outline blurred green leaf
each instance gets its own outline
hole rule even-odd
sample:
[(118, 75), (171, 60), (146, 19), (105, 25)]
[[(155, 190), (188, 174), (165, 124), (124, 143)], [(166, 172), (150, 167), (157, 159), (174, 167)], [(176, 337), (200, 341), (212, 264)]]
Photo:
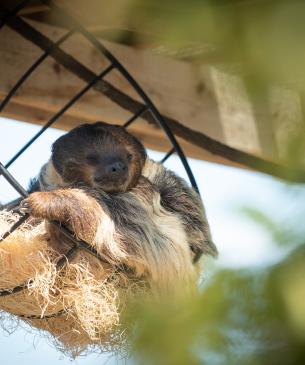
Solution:
[(157, 42), (182, 48), (190, 44), (201, 44), (203, 50), (210, 49), (218, 54), (223, 64), (237, 64), (242, 73), (255, 85), (264, 85), (272, 80), (278, 83), (296, 86), (303, 89), (305, 85), (305, 76), (303, 70), (305, 58), (305, 51), (303, 46), (305, 39), (305, 3), (297, 0), (286, 1), (260, 0), (229, 1), (193, 0), (186, 1), (134, 0), (130, 2), (129, 12), (126, 16), (129, 24), (141, 34), (151, 33)]
[[(139, 301), (131, 310), (132, 314), (130, 320), (135, 327), (133, 342), (133, 352), (136, 363), (141, 364), (171, 365), (194, 364), (221, 364), (225, 365), (236, 364), (303, 364), (305, 359), (305, 320), (304, 316), (305, 292), (305, 275), (299, 276), (297, 271), (301, 269), (304, 274), (305, 250), (303, 248), (292, 255), (283, 263), (265, 271), (249, 270), (223, 270), (219, 272), (199, 295), (188, 299), (167, 298), (158, 302)], [(298, 303), (293, 301), (294, 297), (298, 292), (297, 287), (303, 287)]]
[(277, 223), (270, 217), (266, 214), (259, 210), (252, 207), (242, 207), (241, 212), (247, 216), (266, 230), (272, 237), (273, 241), (281, 245), (290, 244), (295, 241), (291, 238), (292, 233), (289, 229), (288, 232), (285, 226), (281, 226)]

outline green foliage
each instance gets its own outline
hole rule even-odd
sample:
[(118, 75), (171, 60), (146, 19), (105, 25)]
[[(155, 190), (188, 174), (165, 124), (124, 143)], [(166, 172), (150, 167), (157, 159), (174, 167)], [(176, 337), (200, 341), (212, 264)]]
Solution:
[(240, 211), (263, 228), (269, 233), (271, 237), (273, 242), (281, 246), (301, 245), (304, 241), (304, 236), (305, 232), (302, 226), (298, 230), (295, 226), (295, 222), (291, 223), (288, 219), (281, 219), (285, 222), (279, 221), (277, 222), (273, 219), (267, 214), (259, 210), (252, 207), (245, 207)]
[(220, 364), (226, 365), (245, 364), (305, 364), (305, 248), (298, 250), (282, 263), (268, 270), (259, 271), (255, 270), (223, 270), (217, 273), (200, 294), (190, 299), (167, 298), (158, 302), (149, 303), (145, 301), (137, 303), (132, 309), (131, 321), (136, 324), (133, 341), (133, 351), (135, 363), (151, 365)]
[[(273, 242), (292, 251), (279, 264), (264, 269), (248, 270), (219, 270), (198, 295), (190, 299), (166, 298), (158, 302), (150, 303), (143, 299), (129, 309), (129, 321), (135, 328), (133, 335), (133, 355), (136, 363), (148, 365), (178, 365), (207, 364), (212, 365), (305, 364), (305, 227), (304, 223), (305, 205), (300, 209), (305, 200), (304, 192), (297, 187), (289, 187), (283, 193), (300, 204), (279, 219), (252, 207), (243, 208), (242, 213), (269, 232)], [(304, 64), (305, 60), (305, 2), (296, 0), (191, 0), (185, 1), (131, 0), (126, 15), (127, 23), (139, 32), (138, 40), (148, 35), (157, 44), (164, 44), (165, 49), (185, 49), (184, 57), (198, 65), (208, 63), (236, 71), (243, 76), (251, 96), (257, 102), (268, 108), (268, 94), (271, 85), (283, 85), (303, 91), (305, 84)], [(304, 127), (300, 125), (300, 130), (296, 132), (287, 145), (285, 159), (290, 167), (304, 166), (305, 147)], [(288, 208), (283, 204), (283, 213)]]
[(204, 284), (199, 293), (191, 298), (181, 297), (167, 297), (153, 302), (143, 298), (129, 309), (129, 320), (134, 329), (132, 337), (132, 353), (135, 364), (160, 365), (183, 365), (187, 364), (232, 365), (240, 364), (247, 365), (275, 364), (280, 365), (297, 365), (305, 363), (305, 229), (304, 221), (305, 201), (304, 190), (299, 186), (287, 186), (282, 192), (286, 199), (297, 202), (288, 206), (283, 198), (283, 213), (271, 218), (269, 214), (252, 207), (243, 208), (241, 212), (269, 232), (274, 242), (291, 250), (278, 264), (262, 268), (251, 269), (220, 269)]
[[(305, 58), (305, 51), (303, 46), (305, 39), (305, 3), (297, 0), (284, 1), (278, 0), (187, 0), (164, 1), (158, 0), (130, 0), (127, 22), (144, 38), (148, 35), (159, 43), (163, 43), (168, 47), (174, 47), (178, 48), (189, 47), (189, 58), (202, 61), (209, 60), (213, 63), (232, 66), (242, 72), (253, 90), (260, 89), (271, 80), (303, 88), (305, 84), (305, 75), (303, 70)], [(197, 52), (201, 45), (202, 52)], [(196, 51), (192, 53), (192, 46)]]

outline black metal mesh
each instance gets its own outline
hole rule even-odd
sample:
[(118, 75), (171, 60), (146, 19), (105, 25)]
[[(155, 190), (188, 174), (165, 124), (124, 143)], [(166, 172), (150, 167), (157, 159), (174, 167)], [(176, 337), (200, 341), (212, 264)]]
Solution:
[[(4, 167), (0, 162), (0, 173), (15, 189), (23, 198), (28, 196), (27, 192), (14, 178), (7, 169), (51, 126), (70, 108), (85, 94), (108, 74), (115, 69), (132, 87), (141, 101), (138, 110), (125, 122), (124, 127), (127, 128), (145, 113), (149, 113), (163, 130), (172, 146), (170, 150), (163, 158), (161, 162), (165, 162), (172, 154), (177, 153), (184, 167), (193, 188), (198, 192), (198, 188), (194, 177), (184, 153), (171, 130), (157, 108), (137, 82), (119, 61), (93, 34), (88, 31), (66, 11), (60, 8), (52, 1), (46, 1), (42, 0), (41, 2), (47, 5), (51, 11), (61, 17), (69, 29), (68, 31), (55, 42), (48, 40), (47, 44), (42, 55), (32, 64), (16, 82), (7, 95), (0, 104), (0, 114), (4, 109), (12, 98), (23, 84), (50, 54), (60, 50), (60, 46), (75, 34), (80, 34), (92, 44), (94, 48), (100, 52), (108, 61), (109, 65), (97, 74), (92, 73), (90, 80), (86, 79), (86, 85), (52, 116), (38, 132), (18, 151), (9, 160)], [(12, 20), (22, 28), (30, 32), (33, 31), (29, 25), (17, 15), (19, 11), (31, 2), (30, 0), (20, 1), (15, 7), (8, 9), (4, 9), (2, 17), (0, 21), (0, 30), (6, 24), (10, 25)], [(74, 252), (80, 247), (90, 252), (101, 260), (105, 260), (94, 249), (85, 242), (77, 240), (69, 230), (56, 222), (52, 222), (72, 241), (73, 245), (63, 258), (59, 260), (58, 265), (63, 265)], [(0, 241), (3, 240), (23, 223), (27, 219), (27, 215), (21, 215), (19, 220), (3, 235)], [(8, 295), (17, 292), (26, 288), (28, 284), (23, 284), (11, 289), (4, 289), (0, 290), (0, 296)], [(44, 37), (39, 31), (35, 30), (37, 36)], [(122, 266), (117, 269), (127, 269)]]

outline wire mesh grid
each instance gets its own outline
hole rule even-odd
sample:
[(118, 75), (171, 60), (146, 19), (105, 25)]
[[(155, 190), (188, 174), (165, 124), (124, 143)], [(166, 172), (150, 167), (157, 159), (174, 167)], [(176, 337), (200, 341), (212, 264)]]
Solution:
[[(161, 160), (163, 164), (172, 154), (177, 153), (182, 163), (193, 188), (198, 192), (198, 188), (194, 176), (182, 149), (168, 125), (152, 101), (138, 83), (127, 70), (119, 61), (100, 41), (65, 10), (59, 7), (52, 1), (47, 1), (41, 0), (40, 2), (48, 6), (51, 11), (62, 18), (69, 29), (55, 42), (49, 41), (42, 55), (36, 59), (33, 63), (15, 83), (6, 96), (0, 104), (0, 113), (2, 112), (19, 89), (24, 83), (42, 63), (45, 59), (56, 51), (60, 51), (60, 47), (75, 34), (78, 34), (85, 38), (96, 50), (108, 60), (109, 64), (98, 73), (92, 75), (91, 80), (87, 80), (86, 85), (58, 110), (31, 139), (14, 154), (4, 166), (0, 161), (0, 173), (14, 188), (23, 198), (27, 197), (28, 193), (9, 172), (8, 169), (38, 138), (73, 106), (78, 100), (107, 75), (116, 70), (125, 79), (138, 95), (141, 101), (138, 109), (123, 125), (126, 129), (146, 113), (150, 113), (154, 120), (162, 129), (166, 135), (172, 147)], [(75, 252), (77, 249), (82, 248), (99, 258), (102, 262), (105, 260), (98, 252), (85, 242), (75, 238), (72, 232), (58, 222), (51, 222), (65, 235), (71, 240), (72, 244), (70, 250), (56, 263), (59, 267), (63, 266)], [(17, 14), (32, 1), (30, 0), (19, 1), (19, 3), (10, 9), (1, 9), (3, 14), (0, 23), (0, 30), (13, 19), (18, 22), (25, 29), (29, 29), (30, 25), (20, 18)], [(28, 218), (27, 214), (20, 214), (20, 219), (0, 238), (0, 242), (2, 241), (23, 223)], [(4, 296), (16, 293), (27, 288), (29, 283), (24, 283), (14, 288), (4, 289), (0, 289), (0, 296)], [(116, 270), (128, 270), (128, 268), (121, 266)], [(35, 30), (36, 34), (43, 36), (38, 30)]]

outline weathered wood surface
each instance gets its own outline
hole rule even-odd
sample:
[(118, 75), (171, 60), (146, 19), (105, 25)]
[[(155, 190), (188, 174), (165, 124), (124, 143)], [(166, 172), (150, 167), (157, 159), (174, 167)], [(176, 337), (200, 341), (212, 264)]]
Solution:
[[(151, 98), (162, 114), (171, 120), (180, 122), (176, 131), (187, 155), (216, 162), (232, 164), (244, 164), (242, 158), (226, 158), (225, 153), (218, 153), (218, 146), (207, 151), (203, 136), (207, 136), (226, 145), (268, 160), (277, 162), (284, 158), (286, 142), (302, 120), (302, 111), (300, 97), (296, 92), (279, 88), (271, 88), (267, 107), (261, 108), (251, 102), (241, 80), (238, 76), (208, 65), (194, 65), (161, 56), (149, 50), (136, 50), (129, 47), (108, 42), (104, 42), (111, 52), (123, 63)], [(19, 90), (10, 103), (3, 111), (1, 115), (35, 123), (43, 123), (84, 86), (85, 82), (62, 66), (53, 57), (48, 57)], [(8, 27), (4, 27), (0, 33), (0, 100), (4, 98), (18, 78), (42, 53), (40, 49)], [(82, 122), (92, 122), (98, 120), (121, 124), (125, 122), (132, 114), (96, 90), (91, 90), (72, 107), (54, 126), (60, 128), (68, 129)], [(109, 63), (79, 35), (75, 35), (61, 46), (62, 50), (81, 62), (92, 73), (97, 73)], [(164, 134), (152, 124), (140, 119), (130, 128), (145, 142), (148, 147), (163, 151), (168, 150), (170, 146)], [(136, 101), (140, 100), (128, 83), (115, 70), (104, 79)], [(32, 25), (55, 42), (63, 33), (63, 29), (32, 21)]]

